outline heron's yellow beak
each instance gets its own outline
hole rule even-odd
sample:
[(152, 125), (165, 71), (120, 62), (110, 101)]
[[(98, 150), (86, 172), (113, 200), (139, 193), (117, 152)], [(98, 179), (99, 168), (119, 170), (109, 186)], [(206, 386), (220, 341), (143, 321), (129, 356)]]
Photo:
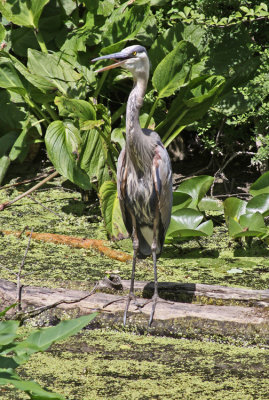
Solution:
[(95, 71), (95, 73), (97, 73), (105, 71), (116, 68), (122, 65), (127, 60), (121, 60), (123, 61), (118, 61), (113, 64), (110, 65), (102, 68), (98, 70)]

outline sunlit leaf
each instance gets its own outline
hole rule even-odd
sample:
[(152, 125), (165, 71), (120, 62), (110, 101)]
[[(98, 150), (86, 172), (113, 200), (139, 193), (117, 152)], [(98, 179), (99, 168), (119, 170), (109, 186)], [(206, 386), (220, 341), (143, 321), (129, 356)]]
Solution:
[(109, 234), (110, 238), (115, 239), (121, 239), (128, 236), (122, 217), (119, 201), (117, 194), (117, 187), (115, 183), (111, 181), (107, 181), (102, 184), (99, 193), (101, 203), (101, 207), (102, 213), (108, 234)]
[(35, 75), (35, 77), (39, 77), (41, 83), (44, 84), (47, 82), (47, 86), (51, 85), (51, 89), (58, 89), (63, 95), (67, 96), (70, 91), (72, 91), (77, 94), (79, 90), (78, 82), (81, 77), (73, 68), (70, 64), (64, 61), (60, 53), (55, 53), (51, 54), (43, 53), (33, 49), (28, 49), (28, 65), (29, 71)]
[(223, 204), (224, 204), (224, 212), (225, 218), (227, 223), (229, 219), (234, 219), (235, 221), (239, 221), (240, 215), (245, 214), (246, 210), (247, 202), (237, 198), (232, 197), (227, 199), (226, 199)]
[(269, 171), (267, 171), (254, 182), (251, 186), (249, 192), (254, 196), (265, 193), (268, 194), (269, 192)]
[(188, 208), (181, 209), (174, 212), (171, 217), (171, 221), (166, 235), (168, 242), (170, 237), (182, 237), (203, 236), (207, 236), (212, 235), (213, 231), (213, 224), (211, 220), (203, 222), (203, 214), (196, 210)]
[(4, 368), (0, 368), (0, 385), (6, 385), (11, 384), (17, 389), (24, 391), (29, 394), (31, 399), (44, 400), (48, 399), (49, 400), (66, 400), (62, 395), (50, 392), (44, 389), (37, 383), (33, 381), (24, 381), (15, 373), (13, 369), (9, 368), (8, 369)]
[(24, 95), (26, 94), (26, 90), (22, 81), (22, 80), (13, 65), (12, 62), (7, 59), (0, 59), (0, 87), (11, 90), (19, 94)]
[(172, 212), (174, 212), (179, 209), (187, 207), (192, 201), (192, 197), (189, 194), (175, 191), (174, 193), (173, 191), (173, 203)]
[(0, 11), (5, 18), (9, 21), (17, 25), (27, 27), (38, 28), (38, 24), (40, 16), (44, 7), (50, 0), (35, 0), (31, 1), (11, 0), (0, 1)]
[(252, 213), (259, 212), (264, 216), (268, 216), (269, 214), (269, 193), (264, 193), (259, 195), (258, 195), (251, 199), (248, 203), (246, 207), (246, 212), (248, 213)]
[(90, 179), (84, 170), (80, 168), (77, 162), (80, 156), (79, 150), (81, 146), (80, 137), (77, 129), (71, 122), (53, 121), (48, 128), (45, 137), (45, 142), (49, 158), (58, 172), (65, 177), (85, 190), (91, 189)]
[(193, 178), (191, 178), (185, 181), (180, 184), (176, 191), (177, 192), (185, 193), (191, 196), (192, 200), (191, 205), (190, 203), (189, 207), (196, 207), (201, 200), (205, 195), (211, 186), (214, 180), (214, 178), (210, 176), (205, 175), (201, 175)]
[(6, 345), (10, 343), (16, 338), (17, 334), (18, 333), (16, 333), (19, 326), (19, 321), (9, 320), (11, 321), (0, 321), (0, 347)]
[(60, 115), (66, 117), (73, 117), (77, 118), (82, 121), (93, 120), (95, 120), (96, 116), (96, 113), (93, 104), (89, 101), (75, 99), (71, 99), (67, 97), (63, 96), (59, 97), (55, 97), (55, 103), (57, 106), (59, 110)]
[(198, 55), (197, 49), (190, 43), (186, 41), (181, 41), (158, 65), (155, 70), (152, 78), (152, 82), (154, 87), (158, 92), (158, 97), (161, 98), (167, 97), (171, 95), (178, 89), (185, 84), (191, 78), (190, 74), (193, 61)]

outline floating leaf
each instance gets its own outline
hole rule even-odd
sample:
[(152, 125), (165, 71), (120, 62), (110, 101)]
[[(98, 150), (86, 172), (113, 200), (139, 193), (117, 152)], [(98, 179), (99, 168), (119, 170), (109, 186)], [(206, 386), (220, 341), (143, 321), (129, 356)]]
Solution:
[(203, 197), (199, 203), (199, 210), (202, 211), (223, 211), (223, 202), (217, 199), (216, 199), (209, 197)]

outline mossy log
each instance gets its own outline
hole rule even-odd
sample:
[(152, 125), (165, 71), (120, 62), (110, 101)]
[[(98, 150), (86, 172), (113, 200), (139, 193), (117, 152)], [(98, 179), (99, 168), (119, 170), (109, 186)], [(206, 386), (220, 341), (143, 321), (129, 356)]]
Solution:
[[(256, 302), (256, 306), (198, 304), (189, 302), (165, 301), (158, 303), (154, 317), (154, 321), (150, 329), (152, 333), (178, 337), (205, 338), (212, 339), (218, 337), (222, 340), (238, 340), (249, 343), (258, 343), (266, 344), (269, 336), (269, 290), (253, 290), (224, 287), (215, 285), (160, 283), (160, 293), (163, 298), (165, 293), (169, 295), (173, 290), (184, 295), (198, 298), (202, 296), (211, 298), (246, 302), (250, 300), (252, 305)], [(125, 297), (105, 292), (114, 285), (120, 289), (121, 284), (121, 291), (129, 288), (130, 281), (120, 281), (118, 285), (105, 278), (97, 284), (97, 292), (92, 293), (78, 290), (69, 290), (65, 288), (51, 289), (43, 287), (23, 286), (22, 291), (22, 312), (28, 311), (36, 307), (43, 307), (50, 312), (49, 319), (53, 315), (61, 319), (63, 313), (72, 316), (83, 315), (97, 310), (101, 312), (95, 322), (95, 326), (108, 326), (119, 327), (122, 323), (122, 317), (125, 306)], [(132, 302), (129, 309), (129, 325), (134, 327), (141, 332), (147, 330), (147, 323), (151, 310), (152, 305), (147, 298), (142, 297), (137, 300), (143, 306), (138, 309)], [(5, 305), (16, 303), (17, 288), (15, 283), (0, 279), (0, 297)], [(145, 282), (136, 282), (136, 291), (151, 294), (152, 284)], [(120, 298), (121, 301), (112, 302)], [(111, 301), (110, 305), (106, 306)]]

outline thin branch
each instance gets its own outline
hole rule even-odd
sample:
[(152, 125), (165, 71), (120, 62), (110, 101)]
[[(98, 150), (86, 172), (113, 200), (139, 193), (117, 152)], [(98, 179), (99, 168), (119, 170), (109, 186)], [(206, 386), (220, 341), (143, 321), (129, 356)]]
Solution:
[(33, 182), (38, 181), (43, 178), (45, 178), (55, 169), (52, 169), (48, 172), (50, 173), (43, 174), (37, 177), (18, 182), (15, 183), (2, 186), (0, 186), (0, 190), (18, 186), (20, 185), (27, 184)]
[(21, 273), (24, 266), (25, 262), (30, 246), (31, 239), (33, 231), (33, 227), (32, 229), (29, 238), (26, 250), (20, 266), (17, 275), (17, 295), (18, 311), (22, 310), (21, 309), (21, 296), (22, 286), (20, 281), (21, 277)]
[(55, 177), (59, 174), (57, 171), (54, 171), (53, 173), (48, 176), (40, 182), (27, 191), (17, 197), (11, 201), (4, 203), (0, 204), (0, 211), (2, 211), (6, 208), (10, 206), (14, 203), (26, 196), (30, 194), (49, 181)]
[(62, 216), (59, 214), (55, 212), (49, 208), (45, 206), (39, 201), (37, 200), (33, 197), (29, 195), (26, 196), (28, 197), (33, 201), (41, 206), (46, 210), (52, 213), (56, 216), (62, 219)]
[(16, 314), (22, 324), (26, 319), (33, 318), (48, 310), (56, 307), (61, 304), (72, 304), (77, 303), (83, 300), (84, 300), (94, 294), (100, 285), (98, 281), (94, 286), (92, 290), (86, 295), (78, 299), (72, 300), (60, 300), (49, 305), (40, 307), (33, 310), (31, 310), (27, 312)]

